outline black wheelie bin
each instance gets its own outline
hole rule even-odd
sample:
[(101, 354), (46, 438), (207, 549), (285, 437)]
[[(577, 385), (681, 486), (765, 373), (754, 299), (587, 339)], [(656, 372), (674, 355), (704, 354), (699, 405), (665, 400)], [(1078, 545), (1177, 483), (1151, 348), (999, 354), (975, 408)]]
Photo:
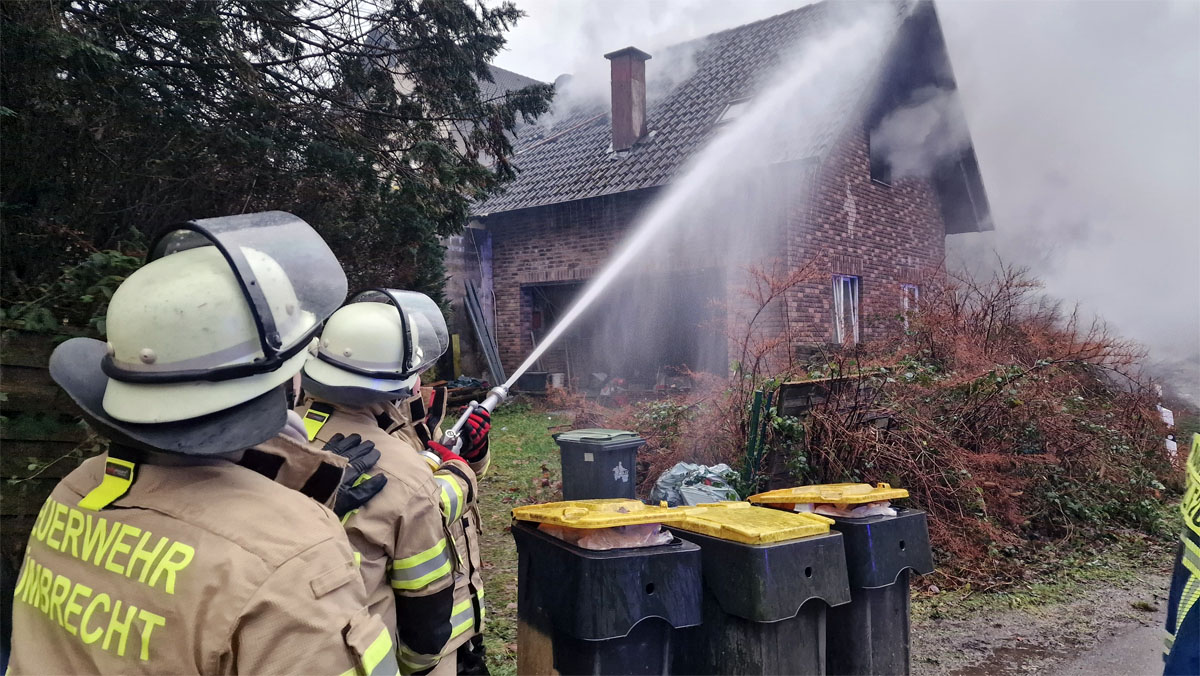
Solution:
[(635, 500), (586, 500), (515, 508), (512, 532), (518, 551), (518, 672), (522, 674), (675, 674), (671, 662), (677, 630), (701, 622), (700, 550), (695, 544), (673, 537), (665, 544), (603, 550), (585, 549), (539, 529), (539, 522), (568, 529), (615, 528), (658, 522), (667, 508), (650, 508)]
[(743, 502), (725, 502), (695, 506), (682, 520), (670, 522), (675, 533), (700, 547), (704, 588), (703, 623), (681, 633), (686, 637), (675, 643), (677, 674), (825, 674), (828, 607), (849, 603), (850, 597), (841, 535), (830, 531), (832, 520), (812, 514), (797, 514), (753, 506)]
[[(927, 574), (934, 570), (925, 512), (899, 508), (895, 514), (854, 517), (835, 516), (833, 528), (842, 534), (851, 596), (851, 603), (831, 609), (827, 619), (830, 630), (827, 634), (827, 673), (840, 676), (909, 674), (910, 670), (910, 577), (912, 572)], [(908, 497), (907, 491), (880, 484), (874, 487), (867, 484), (831, 484), (773, 491), (750, 497), (751, 502), (792, 509), (799, 504), (831, 504), (848, 511), (853, 507)]]

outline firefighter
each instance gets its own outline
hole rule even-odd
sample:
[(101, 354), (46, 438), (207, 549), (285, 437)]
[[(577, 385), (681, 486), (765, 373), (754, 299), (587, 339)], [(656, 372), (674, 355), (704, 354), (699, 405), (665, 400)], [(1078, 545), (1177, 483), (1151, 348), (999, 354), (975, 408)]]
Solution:
[(1200, 434), (1193, 434), (1190, 453), (1186, 465), (1186, 489), (1180, 508), (1185, 527), (1181, 532), (1169, 594), (1164, 651), (1164, 674), (1170, 676), (1200, 673)]
[[(478, 509), (478, 487), (477, 483), (468, 490), (464, 485), (465, 507), (462, 518), (449, 526), (458, 551), (465, 552), (464, 569), (455, 579), (455, 596), (457, 604), (472, 603), (477, 613), (477, 622), (469, 637), (464, 637), (456, 650), (457, 672), (463, 676), (485, 676), (489, 674), (483, 640), (484, 596), (481, 561), (482, 522)], [(440, 437), (439, 427), (446, 414), (446, 388), (436, 388), (427, 407), (422, 397), (415, 397), (399, 407), (398, 416), (390, 429), (392, 435), (416, 443), (421, 443), (436, 453), (442, 453), (445, 447), (431, 439)], [(490, 464), (490, 451), (488, 437), (490, 429), (490, 414), (486, 409), (478, 408), (468, 417), (463, 433), (461, 453), (471, 467), (477, 482), (483, 478)], [(426, 461), (430, 460), (434, 454), (425, 453)]]
[[(444, 353), (449, 343), (445, 322), (437, 305), (424, 294), (387, 289), (364, 292), (332, 315), (319, 340), (316, 356), (304, 366), (302, 387), (308, 399), (300, 409), (312, 443), (322, 444), (337, 434), (358, 434), (375, 443), (382, 455), (375, 469), (389, 481), (380, 495), (344, 522), (352, 545), (362, 554), (362, 572), (371, 601), (371, 610), (385, 619), (396, 633), (397, 655), (402, 673), (456, 673), (456, 650), (482, 627), (482, 608), (465, 581), (479, 564), (454, 534), (477, 490), (475, 474), (468, 460), (431, 440), (428, 430), (421, 438), (392, 436), (387, 432), (410, 420), (415, 409), (424, 422), (420, 375)], [(486, 430), (477, 427), (462, 451), (470, 458), (486, 445)]]
[[(387, 628), (367, 610), (366, 594), (337, 516), (321, 502), (352, 509), (385, 481), (338, 493), (338, 487), (356, 483), (376, 452), (357, 438), (339, 438), (326, 450), (315, 451), (281, 433), (287, 418), (284, 384), (301, 368), (311, 336), (345, 296), (345, 275), (325, 243), (302, 220), (280, 211), (187, 222), (156, 239), (146, 265), (129, 276), (113, 295), (107, 313), (108, 343), (79, 337), (61, 344), (51, 356), (50, 375), (77, 403), (92, 426), (110, 441), (108, 453), (86, 461), (57, 484), (37, 518), (15, 590), (11, 674), (231, 674), (235, 673), (394, 674), (397, 669)], [(303, 484), (304, 494), (282, 484)]]

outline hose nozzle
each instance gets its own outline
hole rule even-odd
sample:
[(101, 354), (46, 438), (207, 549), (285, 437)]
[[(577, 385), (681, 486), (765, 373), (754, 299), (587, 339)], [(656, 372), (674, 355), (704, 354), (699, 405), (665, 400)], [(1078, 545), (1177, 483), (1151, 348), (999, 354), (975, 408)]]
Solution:
[(501, 385), (491, 389), (487, 397), (481, 402), (471, 401), (464, 412), (451, 428), (445, 432), (439, 443), (456, 452), (458, 451), (461, 445), (461, 431), (471, 414), (480, 409), (484, 409), (490, 414), (506, 399), (509, 393), (508, 389)]

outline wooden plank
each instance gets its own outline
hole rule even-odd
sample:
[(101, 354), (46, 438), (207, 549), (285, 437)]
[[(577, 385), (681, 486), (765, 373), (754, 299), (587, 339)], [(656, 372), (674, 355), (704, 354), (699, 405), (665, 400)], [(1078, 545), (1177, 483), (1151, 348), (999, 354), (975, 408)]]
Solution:
[(45, 479), (40, 477), (16, 484), (5, 483), (0, 494), (0, 516), (5, 517), (6, 524), (8, 516), (36, 515), (54, 487), (58, 483), (58, 479), (51, 478)]
[(40, 334), (23, 331), (4, 330), (0, 335), (0, 364), (7, 366), (17, 366), (47, 368), (49, 361), (50, 355), (61, 338), (50, 334)]
[(24, 478), (37, 469), (29, 470), (29, 464), (36, 464), (40, 467), (49, 464), (38, 476), (44, 478), (61, 478), (74, 469), (83, 459), (80, 455), (71, 453), (79, 446), (74, 442), (42, 441), (11, 441), (4, 443), (3, 453), (0, 457), (0, 478)]
[(89, 428), (82, 424), (79, 418), (57, 412), (37, 413), (12, 413), (5, 409), (4, 413), (7, 419), (0, 427), (0, 438), (6, 452), (9, 443), (16, 441), (58, 441), (80, 443), (89, 437)]
[(4, 366), (0, 371), (0, 391), (7, 395), (3, 407), (6, 412), (15, 411), (38, 411), (71, 410), (74, 406), (69, 396), (52, 381), (48, 369), (20, 366)]
[(14, 569), (19, 569), (21, 565), (29, 535), (36, 521), (36, 513), (31, 515), (6, 517), (4, 521), (4, 528), (0, 535), (0, 555), (7, 559)]
[(30, 331), (24, 328), (23, 322), (8, 319), (0, 320), (0, 329), (12, 330), (36, 335), (73, 337), (82, 336), (94, 336), (94, 333), (86, 329), (69, 326), (58, 326), (52, 331)]

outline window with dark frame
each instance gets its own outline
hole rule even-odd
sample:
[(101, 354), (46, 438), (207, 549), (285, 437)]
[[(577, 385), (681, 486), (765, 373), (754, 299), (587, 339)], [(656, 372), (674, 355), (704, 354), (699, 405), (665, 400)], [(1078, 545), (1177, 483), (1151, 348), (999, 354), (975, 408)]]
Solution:
[(833, 305), (833, 338), (836, 343), (841, 344), (849, 343), (856, 344), (860, 339), (859, 314), (860, 296), (860, 277), (848, 275), (834, 275), (832, 279)]

